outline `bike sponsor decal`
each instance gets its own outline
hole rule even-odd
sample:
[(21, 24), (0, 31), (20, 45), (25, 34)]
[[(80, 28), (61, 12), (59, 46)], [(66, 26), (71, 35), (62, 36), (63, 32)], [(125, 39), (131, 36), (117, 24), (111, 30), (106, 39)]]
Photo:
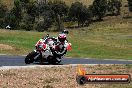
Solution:
[(79, 65), (78, 72), (78, 73), (76, 77), (76, 80), (78, 84), (82, 85), (88, 83), (86, 84), (91, 83), (130, 83), (131, 79), (131, 76), (128, 74), (86, 74), (86, 71), (84, 69), (80, 68), (80, 67)]

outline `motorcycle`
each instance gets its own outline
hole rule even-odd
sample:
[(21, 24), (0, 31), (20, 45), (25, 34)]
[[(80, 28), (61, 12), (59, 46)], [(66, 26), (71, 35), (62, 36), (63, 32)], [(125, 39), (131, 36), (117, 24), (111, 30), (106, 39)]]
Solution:
[(63, 58), (63, 57), (66, 53), (66, 52), (71, 50), (71, 43), (68, 43), (67, 41), (66, 46), (66, 51), (64, 55), (58, 55), (55, 50), (53, 50), (54, 45), (55, 47), (55, 40), (54, 39), (49, 37), (49, 35), (48, 33), (46, 37), (41, 39), (36, 43), (35, 48), (37, 49), (34, 50), (26, 56), (25, 61), (26, 64), (29, 64), (35, 62), (40, 62), (41, 63), (46, 62), (50, 64), (59, 64)]

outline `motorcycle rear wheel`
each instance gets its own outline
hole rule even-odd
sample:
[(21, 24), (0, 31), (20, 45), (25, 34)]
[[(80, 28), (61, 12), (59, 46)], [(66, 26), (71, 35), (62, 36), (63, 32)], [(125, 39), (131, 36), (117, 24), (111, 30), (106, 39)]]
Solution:
[(59, 61), (55, 58), (57, 57), (48, 57), (48, 63), (53, 65), (60, 64), (61, 60)]

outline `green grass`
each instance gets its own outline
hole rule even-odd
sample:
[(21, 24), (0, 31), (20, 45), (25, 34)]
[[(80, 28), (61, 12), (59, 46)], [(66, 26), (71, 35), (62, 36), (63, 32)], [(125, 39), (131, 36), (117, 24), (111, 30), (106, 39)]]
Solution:
[[(118, 17), (114, 17), (107, 20), (105, 17), (103, 22), (97, 22), (92, 24), (88, 27), (81, 28), (75, 29), (68, 29), (70, 30), (70, 34), (68, 35), (68, 39), (72, 44), (72, 51), (68, 52), (67, 55), (67, 56), (74, 57), (97, 58), (102, 59), (106, 58), (111, 59), (132, 59), (132, 28), (131, 23), (132, 25), (132, 19), (118, 19)], [(37, 41), (45, 34), (46, 36), (47, 32), (35, 32), (17, 31), (13, 31), (0, 29), (0, 44), (7, 44), (13, 47), (15, 49), (11, 50), (1, 50), (0, 48), (0, 53), (2, 53), (18, 55), (26, 54), (34, 49), (34, 46)], [(55, 36), (59, 33), (55, 32), (51, 32), (48, 34)]]
[[(73, 35), (77, 37), (71, 41), (74, 41), (73, 43), (77, 46), (73, 46), (74, 48), (73, 52), (77, 52), (73, 54), (78, 57), (79, 56), (85, 57), (100, 58), (108, 58), (125, 59), (131, 59), (132, 57), (132, 26), (131, 28), (132, 19), (121, 19), (117, 17), (114, 17), (108, 19), (107, 21), (108, 17), (103, 20), (105, 21), (94, 23), (88, 27), (79, 29), (79, 31), (76, 31), (77, 33), (74, 32), (75, 35)], [(80, 38), (79, 39), (79, 40), (76, 39)], [(71, 52), (70, 55), (72, 54)], [(77, 40), (75, 41), (73, 40)], [(90, 30), (92, 31), (89, 31)]]
[(18, 53), (18, 55), (25, 54), (28, 52), (30, 52), (33, 48), (34, 50), (34, 46), (39, 39), (45, 34), (47, 33), (28, 32), (24, 31), (15, 31), (17, 30), (13, 31), (7, 30), (2, 30), (1, 28), (0, 33), (0, 43), (3, 44), (7, 44), (13, 47), (14, 48), (12, 52), (12, 50), (3, 50), (1, 51), (0, 49), (0, 53), (15, 54), (17, 55)]

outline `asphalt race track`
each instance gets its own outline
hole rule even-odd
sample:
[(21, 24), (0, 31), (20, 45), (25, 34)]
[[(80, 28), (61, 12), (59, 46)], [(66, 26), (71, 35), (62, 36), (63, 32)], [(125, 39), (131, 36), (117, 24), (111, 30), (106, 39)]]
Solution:
[[(129, 61), (125, 60), (127, 61), (123, 60), (104, 60), (90, 59), (75, 58), (64, 58), (61, 63), (62, 65), (73, 64), (132, 64), (132, 61)], [(0, 66), (26, 66), (26, 64), (24, 62), (25, 56), (18, 56), (4, 55), (0, 55)], [(31, 65), (36, 65), (36, 63), (35, 63)]]

